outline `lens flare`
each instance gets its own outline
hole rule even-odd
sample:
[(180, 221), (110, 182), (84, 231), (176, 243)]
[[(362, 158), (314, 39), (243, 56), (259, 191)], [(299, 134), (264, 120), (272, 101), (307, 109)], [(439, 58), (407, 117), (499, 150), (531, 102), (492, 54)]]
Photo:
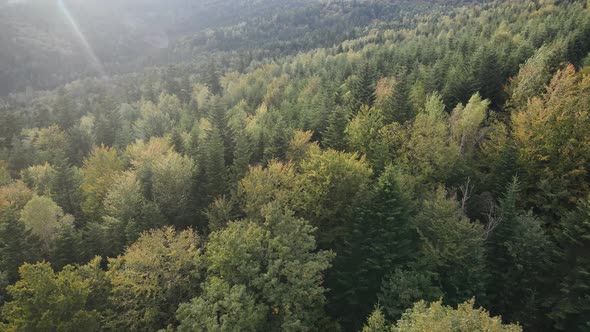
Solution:
[(84, 35), (77, 22), (66, 5), (63, 0), (58, 0), (58, 5), (60, 10), (72, 28), (80, 43), (83, 47), (85, 51), (89, 61), (96, 70), (100, 76), (107, 76), (103, 66), (90, 44)]

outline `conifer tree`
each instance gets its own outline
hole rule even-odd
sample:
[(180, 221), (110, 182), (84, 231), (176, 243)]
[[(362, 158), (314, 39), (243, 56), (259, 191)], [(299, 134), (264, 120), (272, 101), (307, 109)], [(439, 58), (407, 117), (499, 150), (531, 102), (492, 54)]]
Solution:
[(210, 61), (207, 67), (204, 79), (205, 79), (205, 84), (209, 89), (209, 90), (213, 95), (217, 95), (222, 92), (222, 88), (219, 81), (219, 75), (217, 65), (214, 60), (210, 60)]
[(490, 225), (492, 225), (487, 241), (488, 270), (491, 275), (488, 291), (491, 305), (490, 309), (510, 321), (520, 321), (525, 327), (534, 328), (530, 323), (544, 321), (545, 313), (539, 311), (544, 296), (543, 292), (546, 270), (552, 263), (550, 259), (552, 244), (545, 234), (540, 221), (529, 213), (526, 213), (519, 208), (519, 199), (520, 187), (517, 177), (507, 186), (505, 195), (500, 201), (499, 212), (497, 216), (491, 216)]
[(348, 118), (347, 113), (343, 107), (337, 106), (331, 112), (328, 117), (328, 124), (326, 129), (322, 136), (322, 146), (336, 150), (343, 151), (346, 147), (346, 138), (345, 133), (346, 127), (348, 123)]
[(584, 331), (590, 329), (590, 289), (588, 275), (590, 271), (590, 198), (580, 201), (578, 208), (563, 218), (557, 236), (558, 244), (561, 249), (558, 253), (559, 261), (556, 267), (557, 271), (561, 271), (562, 275), (557, 285), (558, 291), (550, 317), (555, 321), (555, 328), (564, 331)]
[(371, 63), (365, 62), (358, 71), (352, 82), (350, 89), (353, 99), (350, 105), (350, 110), (354, 115), (359, 110), (361, 106), (365, 105), (372, 108), (375, 98), (374, 89), (376, 81), (376, 73)]
[(0, 224), (0, 271), (5, 274), (6, 280), (10, 283), (14, 283), (18, 278), (18, 268), (25, 262), (33, 263), (40, 259), (40, 242), (38, 237), (33, 234), (31, 230), (27, 230), (25, 224), (18, 220), (18, 214), (14, 211), (7, 214), (3, 214)]
[(409, 205), (397, 182), (395, 169), (389, 167), (380, 177), (366, 204), (358, 208), (356, 219), (350, 230), (344, 249), (337, 258), (335, 263), (336, 275), (335, 299), (330, 303), (338, 303), (341, 307), (338, 312), (343, 313), (347, 321), (357, 323), (356, 329), (360, 327), (359, 323), (369, 314), (377, 300), (377, 295), (381, 287), (382, 280), (396, 268), (402, 267), (414, 260), (417, 249), (418, 235), (411, 224)]

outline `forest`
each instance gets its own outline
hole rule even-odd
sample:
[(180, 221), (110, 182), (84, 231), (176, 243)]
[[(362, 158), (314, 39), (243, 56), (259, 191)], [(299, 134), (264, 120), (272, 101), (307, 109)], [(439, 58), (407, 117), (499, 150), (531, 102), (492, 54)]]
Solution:
[(57, 331), (273, 331), (447, 332), (590, 331), (590, 0), (348, 0), (96, 1), (0, 0), (0, 332)]

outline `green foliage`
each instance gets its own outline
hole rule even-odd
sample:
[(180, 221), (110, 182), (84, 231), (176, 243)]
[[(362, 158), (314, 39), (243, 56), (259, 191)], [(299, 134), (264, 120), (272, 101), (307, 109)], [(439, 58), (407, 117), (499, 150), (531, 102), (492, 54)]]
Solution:
[[(80, 330), (77, 309), (89, 320), (88, 329), (117, 330), (294, 330), (357, 331), (373, 307), (381, 308), (371, 316), (367, 331), (384, 331), (419, 299), (456, 305), (473, 296), (495, 314), (535, 331), (588, 330), (586, 211), (588, 194), (589, 76), (590, 24), (588, 1), (430, 1), (427, 5), (410, 1), (218, 0), (185, 4), (175, 0), (170, 2), (64, 3), (103, 65), (96, 78), (97, 63), (83, 58), (62, 13), (39, 1), (0, 3), (0, 92), (24, 91), (0, 98), (0, 286), (18, 283), (18, 266), (44, 258), (61, 272), (41, 273), (55, 280), (62, 273), (77, 287), (88, 280), (87, 304), (68, 307), (38, 305), (50, 316), (11, 311), (0, 330), (43, 330), (22, 325), (48, 322), (44, 330)], [(439, 305), (422, 305), (398, 324), (424, 330), (513, 330), (467, 303), (456, 311)], [(171, 225), (183, 229), (194, 227), (208, 237), (203, 258), (188, 231), (153, 230)], [(112, 257), (107, 279), (97, 259), (91, 267), (68, 267), (96, 256)], [(24, 293), (17, 299), (0, 292), (0, 301), (24, 301)], [(81, 79), (51, 91), (52, 87), (75, 78)], [(511, 180), (518, 174), (522, 191)], [(48, 91), (23, 90), (29, 85)], [(119, 22), (133, 22), (133, 30)]]
[(369, 189), (369, 184), (372, 171), (365, 158), (358, 155), (331, 150), (321, 151), (312, 150), (308, 157), (299, 164), (301, 175), (297, 177), (296, 183), (300, 189), (300, 193), (297, 197), (296, 208), (310, 223), (319, 228), (318, 239), (321, 247), (332, 245), (341, 241), (347, 224), (351, 222), (354, 207), (362, 201)]
[(453, 111), (451, 118), (451, 130), (454, 141), (459, 147), (460, 152), (464, 154), (472, 151), (475, 147), (478, 140), (478, 135), (480, 127), (487, 116), (487, 110), (490, 103), (488, 100), (482, 100), (479, 94), (475, 94), (470, 99), (466, 106), (459, 104)]
[(394, 169), (388, 168), (379, 178), (377, 183), (370, 193), (366, 204), (358, 208), (355, 221), (347, 234), (344, 248), (335, 261), (336, 286), (334, 288), (334, 302), (338, 313), (347, 313), (343, 316), (353, 321), (360, 321), (369, 314), (373, 304), (377, 302), (377, 296), (383, 279), (397, 267), (405, 266), (414, 260), (418, 249), (418, 236), (411, 222), (410, 213), (410, 205), (399, 186)]
[(248, 217), (253, 218), (261, 217), (262, 207), (271, 202), (275, 202), (290, 206), (294, 205), (294, 200), (298, 197), (299, 187), (296, 181), (297, 177), (293, 165), (289, 163), (285, 164), (277, 161), (271, 161), (266, 169), (259, 166), (251, 167), (249, 172), (240, 182), (238, 190), (242, 209)]
[(442, 188), (438, 188), (423, 204), (415, 220), (423, 245), (422, 252), (424, 256), (422, 260), (429, 270), (436, 273), (438, 283), (445, 296), (445, 302), (454, 305), (462, 302), (475, 295), (478, 299), (483, 300), (487, 278), (487, 272), (485, 268), (485, 258), (484, 229), (480, 224), (471, 222), (464, 214), (456, 200), (452, 197), (448, 197), (448, 193)]
[(362, 332), (383, 332), (387, 331), (387, 324), (383, 313), (380, 307), (376, 307), (367, 320), (366, 325), (363, 327)]
[(119, 152), (115, 149), (102, 146), (94, 149), (92, 153), (84, 162), (82, 169), (83, 181), (80, 187), (84, 195), (84, 200), (82, 204), (83, 213), (94, 221), (98, 221), (104, 213), (104, 208), (103, 201), (114, 183), (118, 172), (122, 171), (124, 166), (123, 162), (119, 157)]
[(40, 238), (42, 251), (46, 253), (48, 252), (53, 241), (57, 238), (59, 233), (64, 230), (73, 226), (73, 217), (69, 215), (64, 214), (62, 209), (50, 198), (43, 196), (35, 196), (25, 205), (21, 213), (21, 221), (32, 233)]
[(348, 120), (347, 114), (343, 107), (337, 107), (329, 113), (327, 122), (328, 122), (327, 128), (323, 133), (323, 138), (322, 143), (325, 147), (340, 151), (344, 150), (346, 146), (345, 141), (346, 143), (345, 131), (347, 126)]
[(151, 102), (143, 102), (141, 106), (141, 117), (135, 122), (133, 126), (136, 137), (144, 140), (148, 140), (153, 137), (161, 137), (171, 129), (172, 125), (172, 121), (169, 114), (165, 112)]
[[(323, 317), (324, 294), (326, 290), (322, 286), (323, 272), (329, 267), (334, 255), (327, 251), (317, 251), (312, 227), (304, 220), (293, 217), (292, 212), (284, 209), (275, 203), (265, 207), (262, 213), (264, 219), (257, 222), (247, 220), (230, 223), (225, 229), (211, 234), (205, 255), (205, 263), (207, 267), (207, 279), (204, 285), (204, 294), (179, 310), (179, 318), (182, 326), (186, 331), (192, 327), (216, 331), (235, 330), (238, 326), (246, 330), (308, 330), (316, 326)], [(203, 312), (212, 314), (218, 320), (212, 320), (210, 316), (202, 321), (188, 320), (192, 317), (203, 317)], [(219, 295), (224, 288), (228, 291)]]
[(439, 286), (435, 283), (436, 274), (428, 271), (421, 271), (419, 268), (414, 270), (403, 270), (397, 269), (383, 280), (378, 298), (382, 309), (389, 319), (394, 320), (399, 319), (404, 312), (412, 307), (414, 303), (420, 300), (430, 301), (434, 301), (443, 297), (443, 294)]
[[(12, 212), (11, 215), (4, 214), (0, 220), (0, 270), (7, 283), (15, 283), (18, 279), (18, 268), (26, 262), (33, 263), (37, 261), (40, 255), (39, 248), (40, 245), (38, 237), (32, 234), (31, 230), (27, 230), (25, 225), (19, 221), (15, 212)], [(0, 284), (4, 289), (5, 284)]]
[(412, 125), (408, 130), (408, 141), (403, 143), (400, 162), (404, 169), (408, 170), (410, 174), (416, 176), (419, 182), (434, 183), (448, 179), (453, 171), (457, 161), (460, 150), (458, 145), (454, 141), (450, 139), (450, 127), (447, 114), (445, 112), (445, 107), (439, 95), (435, 94), (428, 97), (425, 107), (416, 117)]
[(43, 165), (32, 166), (26, 169), (21, 172), (21, 176), (26, 184), (30, 187), (39, 195), (52, 196), (51, 187), (55, 180), (57, 176), (56, 171), (52, 166), (47, 163)]
[(533, 322), (542, 322), (546, 313), (540, 310), (544, 287), (546, 271), (551, 264), (551, 253), (553, 246), (542, 227), (540, 220), (531, 214), (523, 211), (518, 208), (519, 183), (516, 177), (508, 187), (500, 203), (498, 215), (492, 216), (490, 222), (491, 228), (487, 239), (489, 271), (491, 275), (489, 289), (489, 293), (492, 311), (499, 313), (510, 321), (520, 321), (526, 328)]
[(181, 323), (177, 331), (194, 331), (198, 330), (209, 331), (260, 331), (264, 326), (268, 308), (262, 304), (256, 303), (256, 296), (248, 291), (247, 287), (243, 285), (235, 285), (231, 286), (222, 279), (215, 277), (211, 277), (203, 286), (203, 294), (199, 297), (193, 299), (190, 303), (182, 304), (179, 308), (177, 314), (177, 318)]
[(590, 81), (590, 75), (576, 73), (575, 68), (571, 64), (555, 74), (543, 96), (533, 98), (526, 107), (513, 115), (512, 119), (515, 141), (518, 151), (518, 162), (526, 173), (528, 197), (532, 200), (531, 205), (549, 214), (558, 215), (575, 203), (578, 198), (586, 196), (590, 189), (587, 181), (586, 166), (590, 158), (590, 145), (589, 140), (590, 116), (588, 112)]
[(366, 155), (368, 160), (378, 169), (382, 169), (384, 165), (384, 152), (380, 137), (380, 131), (384, 126), (385, 122), (382, 111), (378, 109), (370, 108), (363, 106), (357, 114), (350, 121), (345, 131), (347, 139), (349, 143), (348, 145), (352, 150), (360, 152)]
[(0, 160), (0, 186), (6, 185), (12, 182), (12, 178), (10, 174), (10, 172), (8, 168), (8, 164), (6, 161)]
[(109, 260), (109, 270), (107, 274), (113, 287), (110, 296), (113, 311), (107, 317), (106, 325), (109, 329), (118, 330), (156, 330), (176, 325), (174, 316), (179, 304), (189, 299), (196, 294), (198, 282), (200, 278), (201, 252), (199, 248), (200, 243), (197, 234), (190, 229), (180, 232), (175, 231), (172, 227), (167, 227), (160, 230), (155, 230), (144, 234), (120, 256)]
[(441, 301), (428, 304), (423, 301), (416, 303), (414, 307), (406, 312), (403, 316), (391, 329), (391, 331), (398, 332), (415, 332), (430, 331), (434, 330), (443, 332), (460, 331), (479, 331), (502, 332), (514, 332), (523, 331), (520, 326), (512, 324), (503, 324), (500, 317), (490, 317), (488, 312), (484, 309), (480, 308), (478, 309), (474, 308), (474, 299), (458, 305), (457, 310), (447, 306), (443, 306)]
[(558, 67), (562, 45), (558, 43), (551, 45), (545, 45), (541, 47), (522, 65), (518, 74), (515, 78), (510, 81), (509, 87), (511, 96), (510, 105), (516, 109), (521, 109), (526, 107), (529, 100), (536, 96), (540, 95), (551, 78), (552, 74)]
[[(93, 294), (97, 289), (102, 273), (99, 267), (99, 259), (92, 261), (88, 266), (80, 267), (68, 266), (58, 273), (53, 272), (49, 263), (25, 264), (19, 270), (21, 278), (16, 284), (7, 288), (12, 300), (6, 303), (2, 309), (2, 317), (7, 322), (2, 328), (7, 331), (77, 331), (83, 326), (86, 331), (100, 331), (100, 324), (101, 314), (93, 301)], [(84, 270), (93, 271), (85, 274)]]
[(559, 253), (559, 262), (555, 268), (562, 272), (557, 285), (558, 291), (550, 317), (556, 322), (555, 328), (565, 331), (585, 330), (590, 326), (589, 315), (590, 309), (589, 302), (590, 296), (587, 277), (590, 266), (589, 240), (590, 228), (590, 199), (580, 201), (578, 208), (563, 218), (557, 235), (558, 243), (562, 249)]

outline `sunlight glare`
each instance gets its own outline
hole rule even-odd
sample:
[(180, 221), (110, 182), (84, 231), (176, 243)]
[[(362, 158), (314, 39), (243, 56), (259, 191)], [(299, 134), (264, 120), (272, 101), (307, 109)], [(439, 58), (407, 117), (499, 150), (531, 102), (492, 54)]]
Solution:
[(66, 5), (63, 0), (58, 0), (58, 5), (60, 10), (72, 28), (82, 46), (83, 46), (89, 58), (89, 60), (95, 68), (98, 73), (101, 77), (107, 76), (102, 64), (88, 41), (84, 35), (77, 22)]

